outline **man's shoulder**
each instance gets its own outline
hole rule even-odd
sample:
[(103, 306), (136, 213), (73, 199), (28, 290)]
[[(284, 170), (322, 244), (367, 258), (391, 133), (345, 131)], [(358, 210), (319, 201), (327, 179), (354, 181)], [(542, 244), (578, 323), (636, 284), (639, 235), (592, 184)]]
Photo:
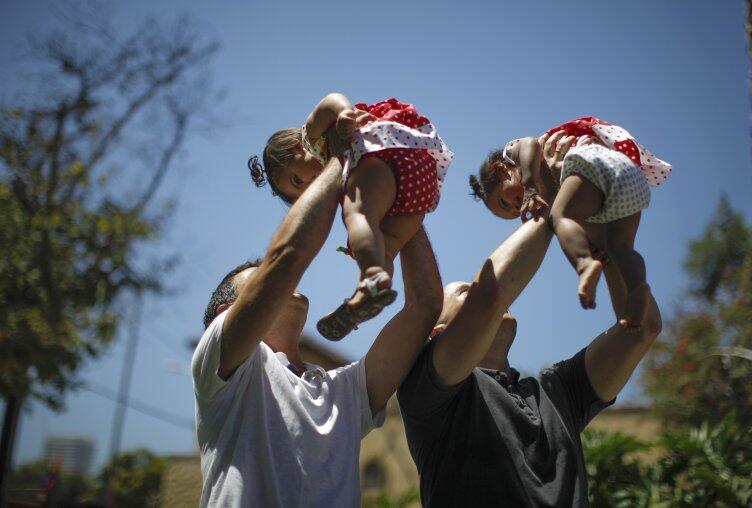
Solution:
[(398, 388), (397, 392), (398, 398), (401, 392), (412, 389), (415, 384), (422, 378), (429, 374), (428, 369), (432, 356), (431, 357), (434, 344), (434, 340), (429, 340), (422, 348), (418, 354), (413, 364), (405, 378)]
[(578, 374), (585, 369), (584, 359), (585, 353), (587, 348), (583, 348), (570, 357), (556, 362), (549, 366), (542, 368), (537, 376), (538, 380), (543, 380), (553, 378), (566, 378)]

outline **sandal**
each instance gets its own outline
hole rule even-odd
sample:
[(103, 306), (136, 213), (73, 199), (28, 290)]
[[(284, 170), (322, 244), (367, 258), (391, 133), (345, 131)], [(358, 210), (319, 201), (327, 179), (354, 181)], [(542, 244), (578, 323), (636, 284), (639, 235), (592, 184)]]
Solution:
[(363, 291), (368, 298), (357, 308), (351, 308), (348, 304), (349, 300), (345, 300), (336, 310), (320, 319), (317, 325), (318, 332), (326, 338), (333, 341), (338, 341), (357, 328), (358, 324), (366, 321), (376, 316), (387, 306), (395, 301), (398, 292), (391, 289), (379, 289), (378, 285), (387, 274), (383, 271), (362, 280), (358, 285), (356, 291)]

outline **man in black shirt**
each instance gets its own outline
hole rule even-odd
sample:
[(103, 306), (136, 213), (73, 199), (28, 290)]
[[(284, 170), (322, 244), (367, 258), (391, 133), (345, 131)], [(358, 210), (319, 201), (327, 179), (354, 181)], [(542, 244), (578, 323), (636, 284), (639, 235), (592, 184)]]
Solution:
[[(543, 259), (552, 236), (544, 220), (524, 224), (489, 256), (473, 283), (452, 283), (445, 288), (444, 309), (432, 337), (398, 392), (410, 450), (419, 471), (421, 500), (424, 506), (537, 506), (587, 507), (587, 480), (579, 434), (597, 413), (612, 402), (661, 331), (661, 316), (646, 284), (641, 290), (649, 303), (640, 331), (633, 332), (614, 325), (569, 359), (542, 371), (538, 378), (520, 378), (519, 373), (510, 367), (506, 357), (516, 332), (516, 321), (505, 312), (530, 280)], [(615, 310), (619, 315), (625, 295), (617, 272), (606, 266)]]

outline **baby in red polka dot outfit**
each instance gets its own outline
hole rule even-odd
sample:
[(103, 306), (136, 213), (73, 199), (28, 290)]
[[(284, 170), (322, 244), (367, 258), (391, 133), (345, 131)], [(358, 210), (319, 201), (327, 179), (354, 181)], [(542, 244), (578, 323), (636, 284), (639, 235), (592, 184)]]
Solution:
[(344, 141), (344, 148), (336, 151), (343, 161), (342, 215), (348, 234), (349, 251), (360, 267), (360, 281), (353, 296), (334, 311), (320, 320), (317, 327), (322, 335), (331, 340), (339, 340), (363, 322), (375, 316), (397, 298), (392, 286), (393, 260), (401, 249), (420, 228), (425, 214), (437, 208), (444, 177), (453, 156), (429, 120), (416, 111), (413, 105), (400, 102), (393, 98), (373, 104), (352, 104), (343, 94), (330, 94), (319, 102), (302, 127), (281, 130), (271, 136), (263, 152), (263, 167), (254, 155), (249, 162), (252, 178), (257, 187), (269, 182), (273, 193), (292, 204), (321, 172), (328, 159), (333, 155), (330, 144)]
[(633, 247), (642, 211), (648, 207), (650, 199), (649, 185), (659, 185), (671, 171), (670, 165), (654, 156), (642, 146), (624, 129), (593, 117), (582, 117), (555, 127), (539, 138), (530, 137), (511, 141), (503, 149), (492, 152), (482, 166), (479, 176), (470, 176), (472, 191), (497, 216), (507, 219), (521, 217), (524, 222), (531, 216), (537, 220), (549, 205), (539, 194), (554, 196), (550, 214), (551, 225), (567, 258), (579, 275), (578, 295), (583, 308), (594, 309), (596, 288), (605, 263), (613, 259), (619, 272), (608, 280), (612, 301), (619, 323), (630, 330), (638, 331), (645, 312), (649, 294), (644, 260)]

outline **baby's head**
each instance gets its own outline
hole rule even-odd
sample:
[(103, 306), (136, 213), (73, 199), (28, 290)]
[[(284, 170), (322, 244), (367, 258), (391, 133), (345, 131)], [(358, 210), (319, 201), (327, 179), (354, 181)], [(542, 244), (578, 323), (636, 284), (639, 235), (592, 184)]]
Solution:
[(471, 175), (469, 179), (471, 194), (476, 200), (482, 200), (488, 209), (495, 215), (503, 219), (515, 219), (519, 217), (524, 191), (519, 170), (505, 155), (504, 149), (499, 149), (491, 152), (481, 166), (478, 175)]
[(264, 186), (268, 181), (274, 195), (278, 196), (288, 204), (292, 204), (321, 172), (323, 168), (320, 162), (303, 147), (300, 128), (288, 128), (274, 133), (269, 139), (263, 152), (263, 167), (259, 162), (257, 156), (253, 156), (249, 159), (248, 164), (253, 182), (258, 187)]

